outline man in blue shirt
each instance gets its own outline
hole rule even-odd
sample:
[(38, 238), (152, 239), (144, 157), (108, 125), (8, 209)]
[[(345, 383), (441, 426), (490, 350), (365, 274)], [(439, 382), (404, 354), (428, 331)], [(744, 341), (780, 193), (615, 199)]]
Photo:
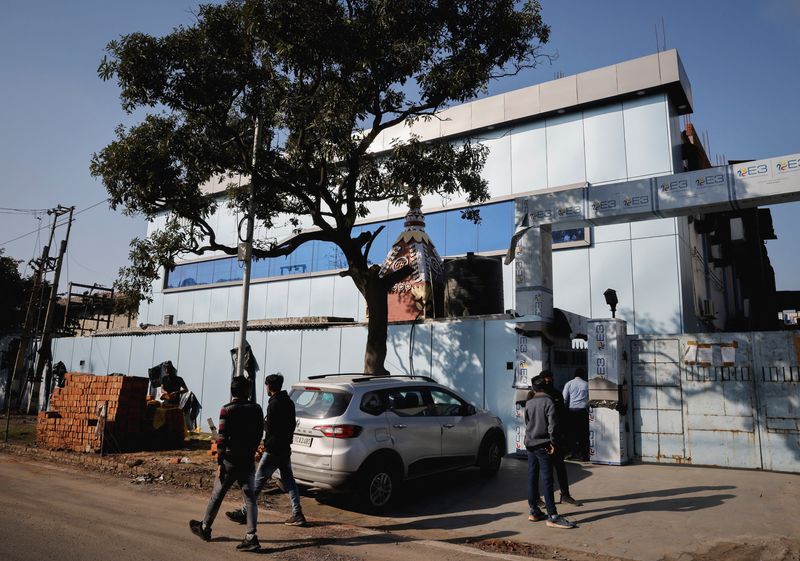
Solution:
[(565, 384), (562, 392), (565, 406), (568, 410), (569, 422), (570, 442), (573, 448), (573, 455), (582, 461), (589, 461), (588, 416), (588, 403), (589, 397), (588, 384), (586, 380), (586, 370), (579, 368), (575, 370), (574, 378)]

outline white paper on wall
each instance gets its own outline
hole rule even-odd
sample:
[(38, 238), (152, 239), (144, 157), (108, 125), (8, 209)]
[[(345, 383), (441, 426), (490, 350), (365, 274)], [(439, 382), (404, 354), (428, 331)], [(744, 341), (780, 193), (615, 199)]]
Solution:
[(722, 366), (734, 366), (735, 364), (736, 348), (733, 344), (729, 345), (725, 344), (721, 344), (720, 346), (722, 362)]
[(713, 359), (713, 350), (711, 344), (707, 344), (697, 343), (697, 353), (696, 362), (703, 366), (711, 366)]
[(695, 341), (687, 341), (686, 347), (683, 358), (684, 364), (695, 364), (697, 355), (697, 347)]

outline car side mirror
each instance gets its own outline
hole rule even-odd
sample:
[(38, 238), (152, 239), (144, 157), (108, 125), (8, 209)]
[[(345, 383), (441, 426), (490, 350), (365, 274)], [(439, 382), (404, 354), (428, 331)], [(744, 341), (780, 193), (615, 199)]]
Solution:
[(476, 412), (476, 407), (471, 404), (466, 404), (461, 407), (461, 416), (470, 416), (475, 414)]

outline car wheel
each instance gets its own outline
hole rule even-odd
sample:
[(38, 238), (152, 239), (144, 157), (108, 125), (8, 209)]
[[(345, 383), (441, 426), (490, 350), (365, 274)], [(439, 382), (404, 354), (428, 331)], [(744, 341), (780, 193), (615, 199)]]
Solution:
[(495, 435), (490, 434), (485, 437), (478, 460), (478, 465), (482, 474), (489, 476), (495, 475), (499, 470), (504, 452), (502, 448), (504, 443), (501, 438)]
[(399, 479), (394, 469), (386, 462), (375, 462), (365, 467), (362, 473), (360, 484), (360, 496), (366, 507), (374, 511), (378, 511), (387, 507), (396, 495)]

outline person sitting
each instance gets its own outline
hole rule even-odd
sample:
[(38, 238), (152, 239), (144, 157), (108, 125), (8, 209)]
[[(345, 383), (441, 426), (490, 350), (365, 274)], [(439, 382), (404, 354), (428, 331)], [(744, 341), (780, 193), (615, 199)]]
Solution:
[(164, 374), (161, 379), (161, 399), (163, 403), (170, 405), (180, 405), (182, 393), (183, 394), (189, 391), (182, 377), (177, 375), (177, 371), (170, 362), (164, 366)]

